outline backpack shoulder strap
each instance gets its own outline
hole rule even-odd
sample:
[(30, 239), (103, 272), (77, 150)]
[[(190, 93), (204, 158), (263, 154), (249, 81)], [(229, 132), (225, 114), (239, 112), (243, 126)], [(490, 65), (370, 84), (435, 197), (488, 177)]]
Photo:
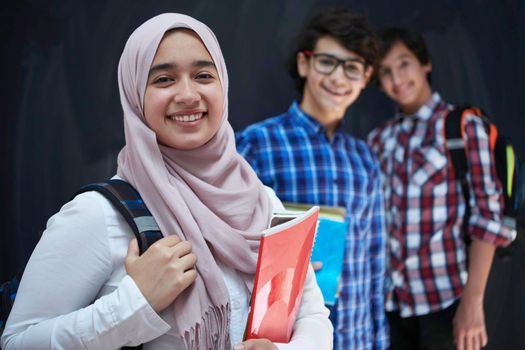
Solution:
[(81, 193), (89, 191), (97, 191), (110, 201), (130, 226), (138, 242), (140, 254), (144, 253), (150, 245), (163, 237), (158, 225), (150, 212), (144, 203), (140, 195), (132, 185), (125, 181), (117, 179), (110, 179), (103, 182), (89, 184), (82, 187), (77, 191), (73, 197)]
[[(466, 177), (469, 170), (467, 156), (467, 148), (463, 138), (464, 130), (464, 117), (468, 114), (474, 114), (481, 117), (482, 115), (479, 109), (468, 106), (459, 106), (445, 114), (444, 127), (445, 144), (456, 178), (460, 183), (461, 189), (466, 205), (462, 228), (466, 242), (471, 241), (467, 234), (470, 214), (470, 208), (469, 204), (470, 198), (470, 194)], [(485, 124), (485, 119), (483, 119)]]
[(462, 182), (464, 181), (468, 171), (468, 167), (466, 155), (466, 149), (463, 138), (463, 122), (462, 120), (463, 112), (467, 107), (458, 107), (455, 108), (445, 115), (444, 125), (445, 145), (451, 160), (456, 177)]

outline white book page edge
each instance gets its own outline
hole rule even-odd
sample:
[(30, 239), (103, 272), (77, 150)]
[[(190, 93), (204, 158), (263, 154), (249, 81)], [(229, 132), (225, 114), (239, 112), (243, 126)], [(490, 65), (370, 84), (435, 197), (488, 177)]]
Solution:
[[(263, 236), (269, 236), (276, 233), (293, 226), (300, 222), (304, 221), (312, 215), (319, 211), (319, 206), (313, 206), (305, 212), (296, 212), (290, 216), (295, 216), (293, 219), (279, 225), (271, 227), (267, 229), (262, 232)], [(286, 212), (281, 213), (275, 213), (274, 215), (286, 214)]]

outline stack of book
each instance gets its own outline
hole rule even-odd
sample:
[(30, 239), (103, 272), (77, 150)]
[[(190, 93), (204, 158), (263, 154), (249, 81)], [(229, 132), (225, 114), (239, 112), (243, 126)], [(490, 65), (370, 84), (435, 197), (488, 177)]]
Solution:
[(283, 203), (287, 211), (280, 213), (274, 213), (269, 229), (265, 230), (262, 235), (247, 326), (244, 339), (267, 338), (274, 342), (289, 343), (301, 299), (307, 271), (310, 262), (321, 262), (322, 266), (316, 273), (316, 279), (327, 305), (334, 305), (337, 301), (342, 270), (348, 225), (345, 219), (345, 209), (340, 207), (316, 206), (293, 203)]

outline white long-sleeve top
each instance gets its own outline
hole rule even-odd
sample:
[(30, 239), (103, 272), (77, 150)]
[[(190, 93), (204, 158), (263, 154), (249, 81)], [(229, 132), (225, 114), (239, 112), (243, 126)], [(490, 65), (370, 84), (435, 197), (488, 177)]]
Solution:
[[(118, 349), (124, 346), (134, 346), (144, 343), (144, 349), (184, 349), (175, 326), (173, 308), (169, 307), (159, 314), (152, 309), (131, 277), (127, 275), (124, 265), (128, 244), (134, 236), (129, 226), (123, 218), (103, 196), (95, 192), (86, 192), (64, 205), (59, 212), (49, 219), (46, 230), (36, 247), (26, 267), (14, 305), (1, 338), (1, 345), (3, 350), (20, 349)], [(323, 350), (332, 348), (332, 327), (311, 267), (307, 275), (301, 303), (290, 344), (277, 344), (279, 349)], [(230, 297), (231, 309), (231, 325), (230, 332), (233, 345), (241, 341), (246, 323), (249, 305), (250, 293), (235, 270), (220, 264)], [(270, 188), (275, 210), (283, 210), (282, 205)]]

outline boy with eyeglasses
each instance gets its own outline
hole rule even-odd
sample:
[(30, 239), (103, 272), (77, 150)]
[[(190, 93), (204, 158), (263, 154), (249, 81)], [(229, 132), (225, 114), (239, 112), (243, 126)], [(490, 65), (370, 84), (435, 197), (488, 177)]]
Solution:
[[(381, 89), (399, 105), (400, 111), (396, 116), (374, 130), (368, 137), (369, 143), (378, 156), (382, 168), (389, 238), (389, 275), (392, 283), (386, 302), (387, 315), (390, 325), (392, 350), (424, 349), (429, 350), (478, 350), (487, 344), (483, 305), (484, 291), (496, 246), (509, 244), (515, 232), (502, 224), (502, 187), (496, 176), (494, 161), (489, 145), (490, 141), (482, 121), (473, 115), (466, 115), (463, 132), (469, 168), (467, 179), (471, 202), (465, 203), (460, 181), (456, 178), (445, 148), (444, 129), (444, 118), (451, 108), (431, 86), (430, 79), (432, 64), (424, 39), (419, 33), (400, 28), (390, 28), (381, 32), (381, 57), (377, 74)], [(465, 226), (471, 240), (468, 258), (462, 230)], [(465, 210), (470, 210), (469, 221), (464, 225), (463, 220)]]
[(351, 137), (342, 130), (342, 121), (346, 111), (358, 97), (367, 84), (372, 74), (377, 50), (376, 36), (363, 16), (342, 8), (330, 8), (318, 12), (299, 34), (292, 51), (289, 69), (301, 96), (285, 113), (250, 126), (237, 135), (237, 148), (254, 169), (264, 184), (273, 188), (282, 201), (345, 207), (349, 230), (347, 235), (340, 293), (338, 303), (331, 310), (331, 318), (334, 325), (334, 343), (336, 349), (386, 349), (388, 345), (388, 334), (384, 311), (383, 279), (385, 262), (384, 253), (385, 236), (384, 215), (378, 164), (366, 143)]

